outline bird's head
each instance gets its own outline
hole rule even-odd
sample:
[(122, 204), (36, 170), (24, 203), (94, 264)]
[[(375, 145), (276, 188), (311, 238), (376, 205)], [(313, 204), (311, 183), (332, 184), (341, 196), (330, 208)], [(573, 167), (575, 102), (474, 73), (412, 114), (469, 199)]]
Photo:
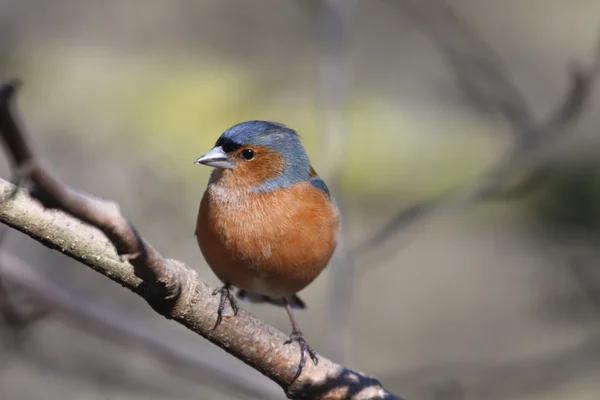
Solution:
[(194, 162), (216, 168), (217, 179), (225, 178), (238, 187), (258, 192), (280, 189), (309, 179), (311, 172), (311, 166), (306, 152), (296, 132), (282, 124), (265, 121), (249, 121), (235, 125), (224, 132), (210, 151), (199, 158)]

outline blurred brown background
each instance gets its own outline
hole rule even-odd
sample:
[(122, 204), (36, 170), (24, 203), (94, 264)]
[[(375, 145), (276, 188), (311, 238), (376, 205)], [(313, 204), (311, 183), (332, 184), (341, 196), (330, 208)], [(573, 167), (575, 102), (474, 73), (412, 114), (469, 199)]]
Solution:
[[(332, 115), (345, 117), (342, 134), (328, 131), (322, 101), (338, 101), (321, 80), (326, 34), (319, 30), (320, 1), (145, 0), (141, 1), (0, 0), (0, 77), (24, 79), (19, 103), (22, 117), (48, 163), (71, 185), (120, 203), (125, 213), (160, 252), (195, 267), (213, 287), (218, 282), (201, 257), (193, 236), (197, 205), (210, 169), (191, 165), (226, 128), (246, 119), (269, 119), (286, 123), (300, 132), (317, 171), (333, 186), (343, 207), (349, 248), (373, 233), (401, 208), (472, 181), (514, 140), (504, 122), (463, 95), (452, 72), (432, 41), (393, 1), (357, 1), (349, 31), (347, 61), (338, 61), (342, 101), (332, 105)], [(489, 204), (425, 220), (359, 260), (350, 300), (343, 311), (350, 314), (347, 348), (331, 349), (331, 327), (328, 311), (331, 268), (302, 294), (310, 308), (298, 317), (308, 340), (320, 353), (379, 378), (388, 389), (408, 399), (597, 399), (600, 386), (600, 273), (597, 268), (600, 219), (598, 161), (598, 96), (593, 96), (580, 123), (570, 128), (568, 150), (553, 170), (550, 181), (526, 198)], [(63, 318), (51, 317), (37, 323), (21, 335), (0, 326), (0, 399), (225, 399), (248, 398), (200, 372), (168, 365), (129, 343), (118, 344), (81, 329)], [(540, 119), (559, 103), (569, 83), (567, 69), (573, 60), (590, 60), (600, 24), (600, 3), (589, 0), (459, 0), (449, 2), (496, 52)], [(149, 330), (277, 392), (277, 386), (227, 354), (156, 314), (140, 299), (92, 271), (13, 232), (3, 245), (79, 296), (123, 314)], [(291, 329), (283, 309), (243, 304), (251, 312), (287, 333)]]

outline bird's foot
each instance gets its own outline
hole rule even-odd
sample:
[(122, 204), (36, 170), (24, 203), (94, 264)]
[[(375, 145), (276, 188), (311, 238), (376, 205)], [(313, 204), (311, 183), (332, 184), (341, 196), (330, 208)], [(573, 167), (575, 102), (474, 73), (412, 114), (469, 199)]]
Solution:
[(291, 382), (293, 382), (299, 377), (303, 370), (306, 362), (306, 354), (307, 352), (315, 365), (319, 364), (318, 363), (318, 357), (316, 353), (304, 338), (302, 332), (299, 330), (293, 330), (288, 339), (284, 344), (289, 344), (293, 342), (297, 342), (299, 344), (301, 352), (301, 359), (296, 373)]
[(234, 315), (238, 315), (239, 307), (237, 301), (233, 295), (230, 290), (230, 285), (226, 285), (223, 286), (214, 290), (212, 294), (214, 296), (220, 293), (220, 300), (217, 312), (218, 316), (214, 327), (212, 328), (215, 329), (222, 322), (226, 301), (229, 301), (231, 307), (234, 313)]

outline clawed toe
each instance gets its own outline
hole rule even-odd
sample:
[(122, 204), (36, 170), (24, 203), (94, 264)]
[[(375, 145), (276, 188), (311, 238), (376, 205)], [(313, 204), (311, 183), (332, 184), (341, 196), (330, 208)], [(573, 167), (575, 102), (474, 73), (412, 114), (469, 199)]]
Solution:
[(290, 344), (296, 342), (299, 344), (301, 353), (301, 359), (296, 373), (292, 380), (292, 382), (296, 380), (299, 377), (303, 370), (306, 362), (306, 353), (308, 353), (315, 366), (318, 364), (318, 357), (316, 353), (304, 338), (301, 331), (293, 331), (290, 335), (288, 339), (284, 344)]
[(235, 316), (239, 311), (239, 307), (237, 301), (233, 295), (230, 290), (230, 285), (225, 284), (223, 287), (215, 289), (212, 293), (213, 296), (220, 294), (220, 300), (217, 312), (217, 319), (213, 329), (216, 329), (219, 324), (221, 323), (224, 316), (223, 314), (225, 307), (226, 300), (227, 302), (228, 300)]

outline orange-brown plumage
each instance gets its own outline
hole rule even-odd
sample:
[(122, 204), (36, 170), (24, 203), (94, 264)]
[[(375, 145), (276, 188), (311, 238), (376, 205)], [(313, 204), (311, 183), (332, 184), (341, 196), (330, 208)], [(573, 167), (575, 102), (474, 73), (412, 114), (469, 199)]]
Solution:
[[(196, 231), (198, 243), (207, 262), (220, 279), (242, 289), (274, 297), (287, 297), (303, 289), (316, 278), (329, 262), (337, 243), (338, 216), (335, 206), (324, 192), (305, 182), (271, 192), (253, 193), (227, 186), (231, 184), (226, 177), (208, 187), (203, 197), (198, 216)], [(227, 198), (223, 198), (223, 191), (229, 191)]]

